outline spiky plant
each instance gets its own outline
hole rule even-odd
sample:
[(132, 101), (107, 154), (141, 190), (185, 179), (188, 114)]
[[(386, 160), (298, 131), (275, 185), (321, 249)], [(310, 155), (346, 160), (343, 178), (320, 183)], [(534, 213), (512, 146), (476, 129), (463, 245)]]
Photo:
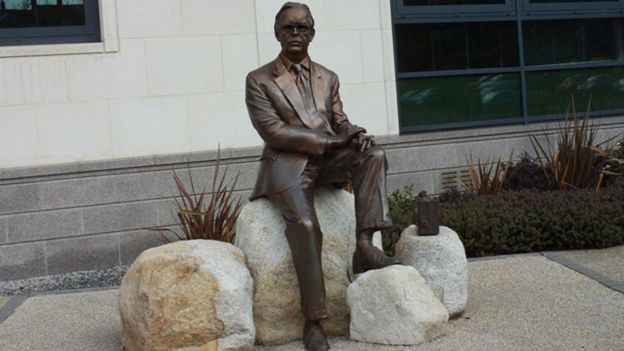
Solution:
[(216, 164), (211, 189), (211, 193), (207, 195), (205, 189), (197, 195), (189, 167), (188, 170), (190, 188), (190, 193), (181, 177), (173, 169), (173, 178), (179, 194), (173, 198), (177, 207), (178, 226), (182, 233), (163, 227), (151, 228), (160, 232), (167, 242), (174, 241), (164, 233), (172, 233), (177, 240), (189, 240), (202, 239), (223, 241), (233, 243), (235, 238), (235, 224), (244, 203), (242, 198), (233, 194), (239, 175), (238, 173), (230, 184), (226, 183), (227, 166), (220, 176), (221, 159), (219, 150), (217, 156)]
[(596, 145), (597, 128), (590, 120), (590, 103), (583, 118), (579, 118), (572, 99), (571, 111), (563, 122), (559, 123), (555, 136), (556, 148), (552, 146), (550, 135), (546, 131), (542, 132), (545, 142), (540, 141), (535, 135), (531, 135), (530, 139), (534, 150), (540, 161), (545, 175), (549, 179), (553, 179), (560, 189), (600, 188), (606, 175), (616, 175), (608, 169), (608, 165), (613, 161), (614, 147), (607, 144), (617, 137), (616, 136)]
[(505, 166), (511, 164), (513, 153), (510, 153), (509, 157), (506, 163), (502, 163), (500, 158), (495, 162), (491, 162), (487, 158), (483, 163), (479, 158), (476, 163), (474, 162), (471, 154), (466, 155), (467, 168), (470, 180), (470, 184), (463, 184), (465, 190), (477, 195), (494, 194), (500, 192), (507, 178), (509, 167)]

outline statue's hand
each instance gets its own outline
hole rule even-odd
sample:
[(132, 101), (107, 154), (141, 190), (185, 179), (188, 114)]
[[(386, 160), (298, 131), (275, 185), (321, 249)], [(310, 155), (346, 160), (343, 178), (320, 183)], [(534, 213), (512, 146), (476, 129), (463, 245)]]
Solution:
[(344, 146), (349, 144), (359, 136), (357, 135), (362, 135), (362, 131), (363, 127), (358, 129), (353, 129), (347, 133), (333, 136), (327, 136), (326, 153), (328, 153), (336, 149)]
[(352, 141), (359, 149), (360, 152), (364, 152), (374, 145), (376, 145), (376, 140), (375, 142), (374, 136), (365, 134), (363, 133), (359, 133)]

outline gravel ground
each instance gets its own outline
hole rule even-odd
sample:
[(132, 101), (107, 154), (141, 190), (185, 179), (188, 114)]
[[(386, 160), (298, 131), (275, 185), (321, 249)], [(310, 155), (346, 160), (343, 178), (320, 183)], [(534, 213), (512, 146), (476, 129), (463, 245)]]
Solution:
[(7, 281), (0, 281), (0, 295), (30, 294), (57, 291), (81, 289), (93, 288), (116, 287), (120, 286), (122, 279), (129, 267), (127, 265), (110, 269), (94, 271), (89, 271), (77, 272), (66, 274), (46, 276), (21, 280)]

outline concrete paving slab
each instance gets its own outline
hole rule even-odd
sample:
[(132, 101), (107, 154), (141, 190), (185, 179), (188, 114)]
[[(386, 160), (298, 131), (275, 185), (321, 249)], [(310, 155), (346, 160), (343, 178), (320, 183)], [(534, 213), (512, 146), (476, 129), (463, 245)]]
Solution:
[(561, 251), (556, 252), (558, 255), (568, 259), (580, 265), (587, 267), (612, 279), (624, 283), (624, 246), (618, 246), (612, 248), (596, 250)]
[[(447, 334), (432, 342), (414, 347), (390, 347), (349, 342), (346, 338), (331, 338), (330, 342), (334, 349), (347, 351), (366, 350), (392, 351), (415, 350), (463, 350), (467, 351), (500, 350), (624, 350), (624, 295), (605, 287), (599, 283), (543, 257), (513, 257), (504, 259), (469, 262), (469, 301), (463, 317), (451, 321), (447, 327)], [(277, 347), (256, 347), (256, 351), (276, 351), (297, 350), (303, 348), (300, 341)]]
[(9, 351), (45, 351), (80, 351), (86, 350), (101, 351), (121, 350), (121, 326), (117, 308), (117, 290), (112, 290), (104, 291), (35, 296), (28, 299), (4, 322), (0, 326), (0, 350)]
[[(467, 309), (463, 316), (449, 323), (446, 335), (421, 346), (385, 346), (352, 342), (345, 337), (330, 338), (332, 349), (345, 351), (464, 350), (624, 350), (624, 295), (608, 288), (591, 279), (546, 258), (531, 256), (469, 262), (470, 295)], [(100, 351), (121, 351), (121, 331), (115, 290), (32, 297), (22, 304), (0, 327), (0, 350), (7, 351), (67, 351), (79, 350)], [(301, 341), (272, 347), (256, 346), (253, 351), (281, 351), (302, 349)]]
[(463, 339), (455, 337), (457, 332), (464, 332), (472, 336), (489, 335), (491, 340), (502, 340), (494, 349), (499, 350), (624, 350), (624, 295), (607, 288), (593, 280), (543, 257), (531, 257), (529, 258), (514, 258), (480, 262), (475, 262), (469, 265), (470, 280), (469, 301), (464, 318), (451, 323), (448, 338), (442, 338), (432, 344), (427, 350), (470, 349), (480, 349), (473, 344), (468, 347), (461, 347)]
[(0, 295), (0, 307), (1, 309), (8, 300), (10, 298), (7, 296)]

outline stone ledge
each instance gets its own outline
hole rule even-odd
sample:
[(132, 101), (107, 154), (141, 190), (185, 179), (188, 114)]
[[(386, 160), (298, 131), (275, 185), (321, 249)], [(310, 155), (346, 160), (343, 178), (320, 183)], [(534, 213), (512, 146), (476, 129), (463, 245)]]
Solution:
[[(126, 158), (46, 165), (0, 169), (0, 184), (25, 178), (50, 177), (67, 177), (76, 173), (84, 173), (99, 172), (105, 174), (137, 168), (148, 170), (168, 169), (173, 165), (189, 163), (214, 163), (217, 154), (216, 150), (197, 152), (146, 156)], [(432, 131), (400, 135), (386, 135), (377, 137), (378, 144), (389, 150), (397, 148), (414, 147), (437, 145), (453, 142), (465, 142), (495, 139), (501, 139), (511, 136), (526, 136), (532, 133), (554, 128), (553, 121), (548, 122), (537, 122), (526, 125), (520, 124), (487, 127), (483, 128), (477, 127), (458, 130)], [(233, 161), (244, 162), (256, 161), (262, 151), (262, 146), (256, 147), (232, 148), (221, 150), (221, 157), (225, 164)], [(624, 128), (624, 116), (609, 116), (594, 119), (600, 126), (599, 130), (604, 129)]]

